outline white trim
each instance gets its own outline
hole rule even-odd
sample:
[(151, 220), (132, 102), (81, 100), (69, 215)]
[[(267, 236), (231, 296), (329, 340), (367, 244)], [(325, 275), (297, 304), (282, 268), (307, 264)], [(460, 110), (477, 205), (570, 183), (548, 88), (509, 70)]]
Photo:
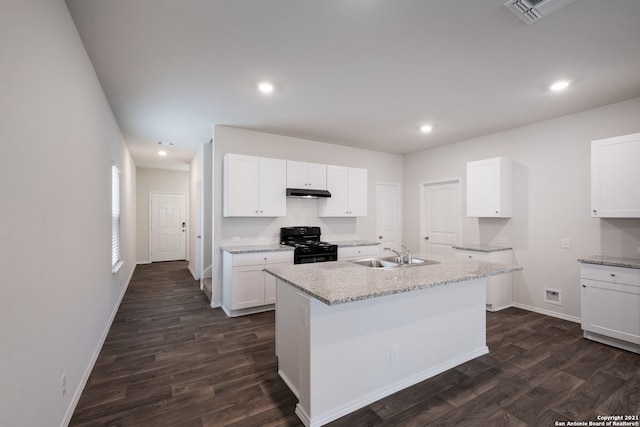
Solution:
[(110, 316), (110, 318), (104, 331), (100, 339), (97, 347), (93, 354), (88, 366), (81, 378), (79, 385), (75, 392), (60, 427), (64, 427), (68, 426), (74, 413), (80, 398), (101, 351), (120, 306), (123, 298), (127, 290), (135, 271), (135, 267), (131, 272), (123, 288), (116, 304)]
[(514, 302), (512, 305), (513, 307), (522, 309), (557, 318), (577, 323), (581, 323), (581, 319), (578, 317), (567, 315), (560, 313), (527, 305), (519, 303)]

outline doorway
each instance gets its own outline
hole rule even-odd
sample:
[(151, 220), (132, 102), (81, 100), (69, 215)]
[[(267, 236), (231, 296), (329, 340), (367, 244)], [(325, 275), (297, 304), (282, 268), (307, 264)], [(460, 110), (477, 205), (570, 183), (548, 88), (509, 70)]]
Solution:
[(149, 199), (150, 205), (149, 210), (150, 214), (149, 249), (149, 258), (151, 262), (182, 260), (186, 260), (186, 223), (187, 197), (186, 193), (173, 193), (151, 192)]
[(454, 251), (452, 246), (459, 244), (461, 207), (460, 192), (460, 178), (439, 181), (421, 183), (420, 193), (421, 241), (421, 252), (452, 255)]
[(401, 188), (400, 184), (376, 183), (376, 224), (378, 240), (381, 244), (381, 248), (388, 247), (399, 251), (402, 243), (401, 234)]

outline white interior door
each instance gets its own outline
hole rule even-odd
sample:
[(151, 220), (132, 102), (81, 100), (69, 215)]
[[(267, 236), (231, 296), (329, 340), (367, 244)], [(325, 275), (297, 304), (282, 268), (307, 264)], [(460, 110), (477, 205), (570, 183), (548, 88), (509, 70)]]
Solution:
[(396, 250), (400, 250), (401, 242), (401, 188), (399, 184), (386, 184), (378, 183), (376, 186), (376, 222), (378, 239), (381, 244), (381, 248), (388, 247)]
[(186, 195), (183, 193), (167, 193), (151, 192), (150, 197), (150, 260), (153, 262), (163, 261), (186, 260)]
[(422, 232), (421, 247), (421, 252), (447, 254), (453, 255), (454, 251), (451, 246), (459, 244), (460, 210), (460, 179), (441, 182), (422, 184), (421, 205), (421, 228)]

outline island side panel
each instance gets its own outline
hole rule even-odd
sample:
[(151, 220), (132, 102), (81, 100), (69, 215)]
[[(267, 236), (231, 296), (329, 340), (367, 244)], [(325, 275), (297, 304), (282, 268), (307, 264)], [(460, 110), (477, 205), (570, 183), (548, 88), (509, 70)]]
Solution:
[(488, 352), (486, 345), (486, 319), (485, 314), (486, 278), (468, 281), (332, 306), (327, 305), (313, 298), (305, 297), (308, 307), (307, 320), (300, 318), (300, 382), (298, 414), (307, 425), (320, 426), (377, 400)]
[(304, 338), (305, 334), (303, 330), (306, 326), (306, 311), (304, 307), (308, 305), (307, 297), (295, 288), (278, 278), (276, 284), (275, 341), (275, 350), (278, 361), (278, 373), (283, 380), (295, 395), (299, 397), (300, 350), (304, 351), (303, 346), (300, 340)]

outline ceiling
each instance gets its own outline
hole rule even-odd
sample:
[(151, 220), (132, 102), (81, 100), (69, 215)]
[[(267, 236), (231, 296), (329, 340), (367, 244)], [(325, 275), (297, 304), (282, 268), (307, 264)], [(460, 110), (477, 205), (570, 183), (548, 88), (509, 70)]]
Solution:
[[(219, 124), (387, 152), (405, 154), (640, 96), (640, 0), (579, 0), (529, 26), (503, 6), (504, 0), (315, 0), (66, 0), (109, 102), (138, 167), (185, 169), (199, 145), (212, 139), (212, 125)], [(571, 79), (572, 85), (562, 93), (551, 93), (547, 87), (557, 79)], [(276, 90), (269, 96), (257, 92), (256, 83), (269, 79)], [(167, 157), (158, 157), (158, 140), (166, 144)], [(418, 128), (428, 122), (434, 131), (423, 135)]]

